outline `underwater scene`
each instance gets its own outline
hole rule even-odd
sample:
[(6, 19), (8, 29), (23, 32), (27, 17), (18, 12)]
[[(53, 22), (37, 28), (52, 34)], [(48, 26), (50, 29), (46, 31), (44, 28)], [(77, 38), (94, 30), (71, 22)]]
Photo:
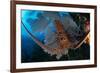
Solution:
[(63, 61), (80, 60), (85, 60), (90, 59), (90, 33), (89, 35), (90, 29), (90, 14), (88, 13), (71, 12), (57, 11), (51, 11), (33, 10), (23, 10), (22, 8), (21, 13), (21, 61), (22, 63), (37, 62), (44, 62), (59, 61)]

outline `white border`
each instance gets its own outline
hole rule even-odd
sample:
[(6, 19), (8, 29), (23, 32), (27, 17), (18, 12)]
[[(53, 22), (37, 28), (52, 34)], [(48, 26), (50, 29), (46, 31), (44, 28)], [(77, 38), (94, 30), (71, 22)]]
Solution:
[[(60, 66), (68, 66), (81, 65), (94, 64), (94, 9), (77, 8), (63, 7), (59, 7), (45, 6), (28, 5), (18, 5), (17, 3), (16, 8), (16, 67), (17, 69), (28, 68), (33, 68), (48, 67), (53, 67), (57, 66), (55, 67)], [(36, 63), (37, 62), (29, 63), (21, 63), (21, 36), (20, 38), (21, 34), (21, 24), (20, 26), (21, 22), (21, 18), (20, 13), (21, 9), (36, 10), (42, 10), (46, 11), (44, 10), (49, 11), (60, 11), (73, 12), (77, 12), (77, 11), (79, 12), (90, 13), (90, 25), (91, 23), (90, 28), (90, 37), (91, 35), (90, 40), (91, 38), (90, 45), (90, 60), (85, 60), (71, 61), (66, 61), (52, 62), (44, 62), (46, 63), (42, 62)]]

